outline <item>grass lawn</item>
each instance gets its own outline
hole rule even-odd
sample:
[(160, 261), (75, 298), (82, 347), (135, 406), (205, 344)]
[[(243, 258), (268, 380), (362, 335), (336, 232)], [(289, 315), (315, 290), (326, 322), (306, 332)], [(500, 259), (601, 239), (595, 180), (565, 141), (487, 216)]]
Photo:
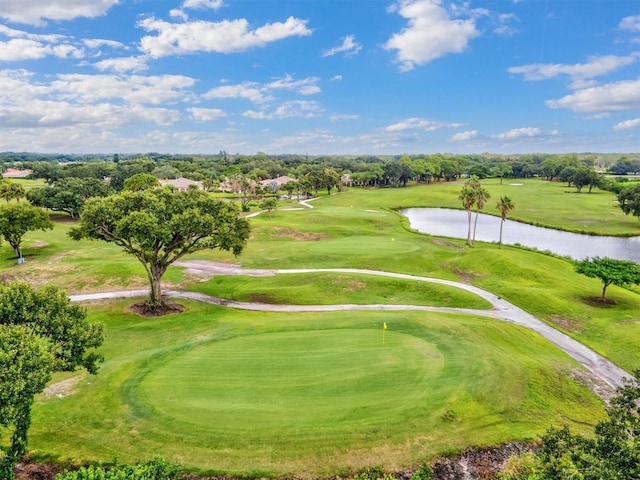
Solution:
[[(605, 414), (601, 403), (568, 376), (577, 366), (538, 336), (510, 324), (479, 318), (417, 312), (342, 312), (298, 314), (244, 312), (186, 302), (186, 313), (146, 320), (125, 312), (126, 302), (98, 303), (90, 308), (90, 316), (107, 324), (106, 362), (97, 377), (79, 376), (69, 392), (37, 400), (29, 443), (39, 458), (130, 461), (159, 455), (195, 469), (262, 474), (331, 474), (381, 463), (391, 469), (417, 464), (446, 450), (534, 437), (551, 424), (591, 425)], [(226, 252), (203, 251), (188, 258), (218, 261), (235, 261), (252, 268), (359, 268), (397, 272), (467, 282), (489, 290), (550, 323), (629, 370), (639, 367), (640, 335), (640, 288), (609, 287), (607, 296), (617, 303), (606, 307), (589, 301), (601, 292), (600, 282), (577, 274), (568, 260), (515, 247), (478, 243), (475, 248), (465, 247), (464, 241), (416, 234), (393, 209), (412, 206), (458, 207), (460, 183), (377, 190), (355, 189), (313, 201), (314, 209), (274, 212), (251, 219), (252, 237), (238, 260)], [(261, 278), (220, 276), (204, 281), (172, 266), (164, 278), (165, 287), (179, 287), (237, 300), (282, 303), (409, 303), (487, 309), (484, 300), (449, 287), (359, 275), (335, 274), (292, 274)], [(72, 242), (66, 235), (71, 223), (58, 220), (53, 231), (28, 233), (23, 244), (27, 263), (18, 267), (8, 244), (0, 245), (0, 279), (24, 278), (36, 284), (55, 283), (74, 293), (146, 287), (143, 266), (118, 248), (102, 242)], [(534, 179), (515, 186), (492, 180), (484, 182), (492, 195), (486, 211), (493, 210), (494, 199), (507, 193), (517, 205), (510, 217), (555, 227), (619, 235), (640, 234), (640, 222), (621, 213), (609, 193), (576, 194), (559, 184)], [(389, 324), (382, 349), (382, 322)]]
[(390, 469), (412, 466), (445, 450), (498, 443), (517, 438), (534, 438), (550, 425), (566, 422), (581, 430), (603, 416), (602, 404), (587, 389), (566, 377), (578, 368), (574, 362), (534, 334), (512, 325), (483, 318), (412, 312), (338, 312), (315, 314), (274, 314), (238, 311), (187, 302), (187, 313), (148, 320), (125, 312), (126, 301), (92, 305), (89, 316), (107, 324), (106, 361), (97, 377), (81, 375), (68, 391), (38, 399), (29, 440), (37, 458), (79, 461), (130, 461), (159, 455), (197, 470), (214, 470), (257, 475), (328, 475), (382, 463)]
[[(270, 277), (218, 276), (211, 280), (196, 284), (194, 290), (211, 295), (238, 301), (283, 304), (313, 305), (322, 304), (399, 304), (422, 305), (485, 309), (491, 308), (491, 304), (473, 293), (452, 287), (430, 283), (398, 279), (326, 272), (328, 273), (285, 274)], [(333, 292), (330, 296), (320, 292)]]

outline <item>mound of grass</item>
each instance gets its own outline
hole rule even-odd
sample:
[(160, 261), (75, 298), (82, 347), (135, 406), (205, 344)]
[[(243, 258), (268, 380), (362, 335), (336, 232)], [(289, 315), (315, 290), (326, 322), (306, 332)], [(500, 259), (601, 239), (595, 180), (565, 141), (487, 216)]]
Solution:
[(492, 304), (470, 292), (449, 286), (426, 282), (361, 275), (345, 274), (326, 272), (327, 273), (285, 274), (269, 277), (227, 276), (217, 276), (211, 280), (194, 285), (193, 289), (206, 294), (239, 301), (284, 304), (312, 305), (323, 304), (401, 304), (439, 306), (481, 309), (490, 309)]
[[(238, 311), (186, 302), (186, 313), (148, 320), (126, 313), (124, 301), (93, 306), (89, 316), (106, 322), (105, 364), (97, 377), (79, 377), (71, 392), (38, 399), (29, 438), (36, 457), (76, 461), (145, 460), (160, 454), (167, 460), (200, 470), (287, 475), (328, 475), (382, 463), (388, 469), (408, 467), (447, 450), (535, 437), (551, 424), (566, 422), (579, 429), (603, 417), (602, 405), (587, 389), (567, 378), (578, 366), (535, 334), (512, 325), (483, 318), (416, 312), (337, 312), (317, 314), (281, 314)], [(388, 324), (383, 343), (383, 322)]]

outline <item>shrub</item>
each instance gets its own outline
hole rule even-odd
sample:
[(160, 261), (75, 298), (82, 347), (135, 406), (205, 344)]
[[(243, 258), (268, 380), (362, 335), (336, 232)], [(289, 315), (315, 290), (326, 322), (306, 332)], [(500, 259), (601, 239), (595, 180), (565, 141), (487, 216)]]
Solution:
[(108, 469), (98, 466), (83, 467), (76, 471), (63, 473), (56, 476), (56, 480), (179, 480), (182, 476), (177, 467), (159, 459), (155, 459), (147, 462), (130, 465), (116, 465)]

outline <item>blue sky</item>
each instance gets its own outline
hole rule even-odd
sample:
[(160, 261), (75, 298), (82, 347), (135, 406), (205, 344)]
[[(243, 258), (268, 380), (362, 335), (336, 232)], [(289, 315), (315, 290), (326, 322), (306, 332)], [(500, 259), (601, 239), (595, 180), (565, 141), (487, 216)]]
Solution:
[(222, 150), (232, 153), (362, 154), (585, 152), (640, 152), (640, 1), (632, 0), (143, 0), (0, 0), (0, 150), (70, 153), (216, 153)]

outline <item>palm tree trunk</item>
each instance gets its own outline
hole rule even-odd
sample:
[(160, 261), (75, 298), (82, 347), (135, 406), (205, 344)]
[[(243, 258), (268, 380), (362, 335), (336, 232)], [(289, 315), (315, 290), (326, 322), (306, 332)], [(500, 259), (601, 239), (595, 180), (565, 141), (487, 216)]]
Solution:
[(479, 214), (479, 211), (476, 211), (476, 214), (474, 222), (473, 235), (472, 242), (472, 246), (475, 241), (476, 233), (477, 222)]
[(503, 230), (504, 219), (502, 219), (500, 225), (499, 243), (499, 248), (501, 249), (502, 246)]

